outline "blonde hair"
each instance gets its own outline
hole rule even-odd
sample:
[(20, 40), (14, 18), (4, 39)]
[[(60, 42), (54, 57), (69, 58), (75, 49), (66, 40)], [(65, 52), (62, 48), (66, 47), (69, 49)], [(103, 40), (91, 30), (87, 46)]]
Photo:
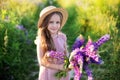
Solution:
[[(62, 21), (62, 14), (60, 12), (54, 12), (46, 16), (45, 19), (43, 20), (43, 23), (41, 25), (39, 25), (39, 21), (38, 21), (38, 27), (40, 28), (38, 29), (38, 36), (40, 36), (40, 40), (41, 40), (41, 45), (40, 45), (43, 51), (44, 54), (46, 51), (49, 51), (49, 50), (55, 50), (56, 51), (55, 44), (54, 44), (53, 40), (49, 31), (47, 28), (48, 27), (48, 24), (51, 17), (52, 17), (53, 14), (58, 14), (60, 16), (60, 25)], [(40, 20), (40, 19), (39, 20)]]

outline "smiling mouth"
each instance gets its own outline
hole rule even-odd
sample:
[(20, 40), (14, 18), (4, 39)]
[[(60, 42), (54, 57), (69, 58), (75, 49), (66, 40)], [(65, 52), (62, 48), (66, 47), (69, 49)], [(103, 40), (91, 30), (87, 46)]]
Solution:
[(50, 29), (53, 30), (58, 30), (56, 29)]

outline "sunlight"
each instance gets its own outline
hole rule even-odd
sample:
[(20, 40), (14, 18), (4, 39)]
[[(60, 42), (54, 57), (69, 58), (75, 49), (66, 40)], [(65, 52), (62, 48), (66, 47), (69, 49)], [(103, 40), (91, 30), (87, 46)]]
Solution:
[(66, 7), (66, 8), (72, 6), (70, 5), (74, 5), (76, 1), (74, 0), (59, 0), (58, 2), (61, 6)]

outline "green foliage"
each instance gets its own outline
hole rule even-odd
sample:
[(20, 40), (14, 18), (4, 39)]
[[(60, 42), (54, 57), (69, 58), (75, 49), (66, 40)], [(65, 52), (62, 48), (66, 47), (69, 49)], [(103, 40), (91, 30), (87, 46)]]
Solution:
[[(34, 80), (35, 78), (35, 77), (32, 72), (38, 71), (38, 69), (36, 65), (37, 63), (35, 62), (36, 56), (35, 46), (33, 41), (34, 41), (36, 33), (36, 23), (34, 17), (36, 10), (35, 5), (27, 2), (21, 2), (12, 0), (8, 1), (7, 0), (2, 2), (1, 3), (2, 7), (0, 9), (0, 29), (0, 80)], [(31, 9), (33, 10), (31, 13)]]
[[(120, 2), (119, 0), (115, 0), (114, 3), (112, 0), (106, 1), (108, 0), (80, 0), (74, 1), (74, 3), (69, 4), (69, 7), (66, 7), (68, 11), (69, 15), (69, 17), (66, 25), (64, 26), (63, 31), (67, 34), (69, 47), (68, 47), (71, 51), (71, 47), (73, 43), (74, 42), (76, 37), (80, 34), (84, 35), (86, 40), (88, 36), (92, 36), (90, 37), (95, 41), (103, 35), (105, 34), (109, 34), (111, 35), (111, 39), (99, 49), (99, 53), (104, 61), (105, 63), (102, 65), (96, 66), (98, 65), (93, 65), (89, 66), (93, 69), (93, 72), (95, 80), (118, 80), (120, 77), (119, 78), (120, 72), (119, 73), (120, 68), (119, 61), (120, 53), (119, 55), (120, 50), (120, 46), (119, 41), (120, 43), (120, 36), (119, 38), (120, 32), (120, 23), (119, 25), (120, 19)], [(86, 79), (86, 75), (85, 77), (84, 75), (82, 80), (84, 80)], [(60, 5), (64, 6), (68, 3), (64, 4), (66, 3)], [(62, 2), (64, 0), (60, 1)], [(71, 2), (73, 1), (71, 0), (70, 0)], [(84, 72), (83, 75), (85, 74)]]
[[(67, 2), (63, 0), (43, 0), (40, 3), (37, 1), (41, 1), (41, 0), (33, 0), (37, 2), (34, 2), (27, 0), (1, 0), (0, 3), (0, 55), (0, 80), (33, 80), (37, 78), (38, 76), (38, 66), (35, 65), (38, 64), (34, 61), (38, 58), (36, 58), (36, 49), (34, 44), (34, 40), (37, 32), (37, 21), (39, 17), (40, 10), (44, 7), (48, 5), (62, 6), (63, 7), (67, 9), (69, 15), (68, 20), (66, 24), (63, 28), (62, 31), (67, 35), (68, 39), (68, 48), (70, 52), (73, 43), (78, 35), (81, 34), (86, 37), (85, 38), (86, 40), (89, 35), (95, 42), (99, 37), (107, 33), (111, 35), (111, 40), (109, 41), (105, 44), (99, 49), (99, 53), (104, 61), (105, 61), (105, 64), (99, 66), (95, 65), (91, 65), (90, 67), (92, 67), (94, 75), (95, 80), (118, 80), (120, 77), (119, 78), (120, 72), (120, 63), (119, 59), (120, 55), (120, 36), (119, 38), (120, 32), (120, 1), (118, 0), (88, 0), (79, 0), (73, 1), (75, 0), (70, 0)], [(83, 76), (82, 80), (86, 80), (86, 76), (84, 76), (85, 73), (83, 71)], [(17, 27), (21, 27), (22, 26), (25, 28), (21, 29)], [(31, 72), (36, 72), (37, 71), (36, 75), (35, 75)]]
[[(80, 31), (79, 33), (80, 29), (79, 26), (82, 26), (78, 24), (78, 21), (77, 23), (76, 19), (78, 15), (76, 9), (77, 8), (76, 5), (72, 5), (71, 7), (67, 8), (68, 13), (69, 15), (68, 20), (66, 24), (63, 28), (62, 31), (66, 34), (68, 41), (69, 46), (68, 47), (69, 51), (71, 51), (71, 47), (75, 39), (80, 33)], [(77, 30), (76, 31), (76, 29), (77, 29)]]
[(67, 75), (67, 71), (70, 69), (68, 67), (70, 63), (69, 61), (69, 57), (65, 56), (64, 59), (65, 64), (64, 62), (64, 69), (66, 70), (62, 71), (62, 70), (56, 73), (55, 76), (57, 79), (61, 79), (62, 77), (66, 77)]

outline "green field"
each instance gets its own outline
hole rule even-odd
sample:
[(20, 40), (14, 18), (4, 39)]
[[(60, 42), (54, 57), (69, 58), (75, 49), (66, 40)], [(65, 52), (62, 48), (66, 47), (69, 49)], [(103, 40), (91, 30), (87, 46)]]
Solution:
[[(36, 47), (34, 43), (37, 33), (37, 22), (39, 17), (39, 13), (41, 9), (45, 7), (45, 6), (52, 5), (65, 8), (68, 12), (69, 16), (67, 22), (63, 28), (62, 31), (66, 34), (67, 38), (68, 48), (69, 52), (71, 52), (71, 48), (76, 38), (80, 34), (84, 35), (86, 42), (89, 36), (95, 41), (105, 34), (110, 34), (111, 38), (106, 44), (102, 45), (99, 49), (99, 53), (103, 60), (104, 60), (104, 64), (102, 65), (96, 65), (94, 64), (90, 65), (91, 69), (93, 70), (94, 80), (119, 80), (120, 78), (120, 47), (120, 1), (118, 0), (65, 0), (0, 0), (0, 80), (36, 80), (38, 77), (39, 66), (38, 66), (36, 54)], [(87, 80), (87, 77), (84, 71), (83, 74), (82, 80)]]

